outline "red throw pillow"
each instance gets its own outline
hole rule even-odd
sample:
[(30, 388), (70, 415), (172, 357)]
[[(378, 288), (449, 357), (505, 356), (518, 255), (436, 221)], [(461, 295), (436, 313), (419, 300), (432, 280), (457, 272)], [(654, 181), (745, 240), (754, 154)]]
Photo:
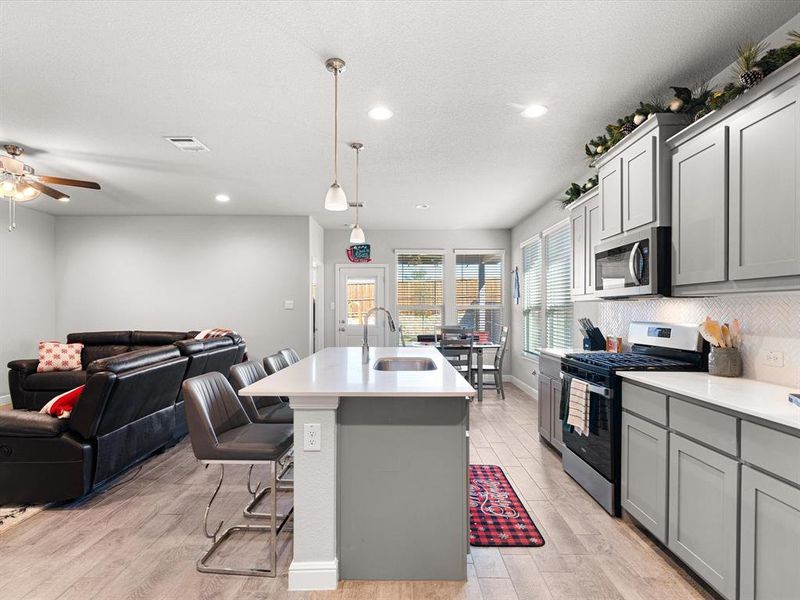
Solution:
[(40, 413), (47, 414), (55, 417), (64, 419), (69, 418), (76, 403), (79, 399), (85, 386), (82, 385), (63, 393), (50, 400), (40, 411)]
[(81, 352), (84, 346), (79, 343), (67, 344), (63, 344), (59, 342), (43, 342), (39, 341), (39, 363), (37, 367), (37, 372), (41, 373), (46, 372), (79, 370), (82, 368), (81, 359)]

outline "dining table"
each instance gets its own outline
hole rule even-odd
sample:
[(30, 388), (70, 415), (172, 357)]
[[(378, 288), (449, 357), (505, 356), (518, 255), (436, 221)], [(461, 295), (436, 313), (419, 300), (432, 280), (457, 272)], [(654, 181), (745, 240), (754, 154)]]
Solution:
[[(476, 368), (477, 376), (477, 392), (476, 396), (478, 401), (482, 403), (483, 397), (483, 377), (484, 369), (483, 356), (484, 350), (498, 350), (502, 347), (499, 343), (489, 342), (477, 342), (472, 344), (472, 349), (477, 357), (477, 364)], [(417, 341), (408, 343), (407, 346), (414, 347), (433, 346), (438, 348), (438, 342), (432, 341), (421, 342)], [(460, 348), (459, 346), (450, 344), (447, 348), (454, 349)], [(465, 350), (469, 349), (470, 345), (466, 341), (463, 347)]]

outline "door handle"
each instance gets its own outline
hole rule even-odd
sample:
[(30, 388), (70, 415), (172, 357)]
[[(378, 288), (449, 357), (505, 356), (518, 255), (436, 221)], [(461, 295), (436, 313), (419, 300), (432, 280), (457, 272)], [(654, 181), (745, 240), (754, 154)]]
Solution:
[(340, 333), (341, 332), (345, 332), (346, 330), (346, 328), (342, 327), (343, 328), (339, 328)]
[(629, 271), (634, 281), (638, 285), (642, 284), (636, 270), (636, 258), (639, 252), (640, 242), (636, 242), (633, 247), (629, 259)]

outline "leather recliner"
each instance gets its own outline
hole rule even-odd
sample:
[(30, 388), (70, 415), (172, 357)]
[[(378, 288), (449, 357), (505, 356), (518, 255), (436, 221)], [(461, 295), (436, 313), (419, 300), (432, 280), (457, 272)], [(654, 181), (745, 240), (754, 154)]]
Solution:
[(106, 332), (81, 332), (68, 334), (66, 343), (82, 343), (84, 347), (81, 354), (82, 369), (78, 371), (59, 371), (43, 373), (37, 373), (38, 359), (29, 359), (15, 360), (8, 363), (9, 371), (9, 388), (13, 407), (17, 409), (40, 410), (51, 398), (85, 383), (89, 366), (93, 361), (133, 351), (174, 344), (178, 341), (193, 338), (198, 332), (140, 331), (108, 331)]
[(68, 500), (80, 497), (171, 442), (173, 437), (176, 399), (187, 368), (188, 359), (174, 346), (163, 346), (153, 349), (139, 350), (92, 361), (86, 373), (86, 385), (69, 419), (59, 419), (33, 411), (17, 410), (0, 412), (0, 504), (37, 503)]

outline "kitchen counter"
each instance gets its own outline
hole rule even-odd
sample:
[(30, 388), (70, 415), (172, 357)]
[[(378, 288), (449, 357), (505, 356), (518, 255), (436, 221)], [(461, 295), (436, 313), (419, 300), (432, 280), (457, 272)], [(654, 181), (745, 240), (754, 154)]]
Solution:
[[(370, 348), (370, 358), (367, 364), (362, 364), (362, 351), (360, 347), (330, 347), (241, 390), (240, 395), (249, 396), (327, 397), (334, 396), (345, 396), (396, 397), (400, 396), (423, 397), (473, 397), (477, 391), (452, 367), (435, 347), (382, 347)], [(428, 371), (378, 371), (372, 367), (377, 359), (386, 357), (422, 357), (432, 359), (438, 368)]]
[(734, 412), (743, 417), (750, 417), (778, 424), (800, 431), (800, 408), (789, 401), (789, 394), (798, 390), (783, 386), (742, 378), (728, 378), (712, 376), (707, 373), (689, 372), (620, 372), (619, 375), (626, 380), (646, 385), (679, 395), (698, 400), (711, 405)]
[[(370, 347), (369, 362), (362, 364), (362, 347), (327, 348), (239, 391), (241, 396), (262, 397), (288, 396), (294, 415), (294, 524), (293, 559), (289, 569), (289, 590), (336, 589), (340, 580), (466, 580), (468, 544), (468, 434), (469, 400), (477, 393), (435, 347)], [(437, 368), (427, 371), (379, 371), (374, 368), (377, 360), (392, 357), (430, 358)]]

